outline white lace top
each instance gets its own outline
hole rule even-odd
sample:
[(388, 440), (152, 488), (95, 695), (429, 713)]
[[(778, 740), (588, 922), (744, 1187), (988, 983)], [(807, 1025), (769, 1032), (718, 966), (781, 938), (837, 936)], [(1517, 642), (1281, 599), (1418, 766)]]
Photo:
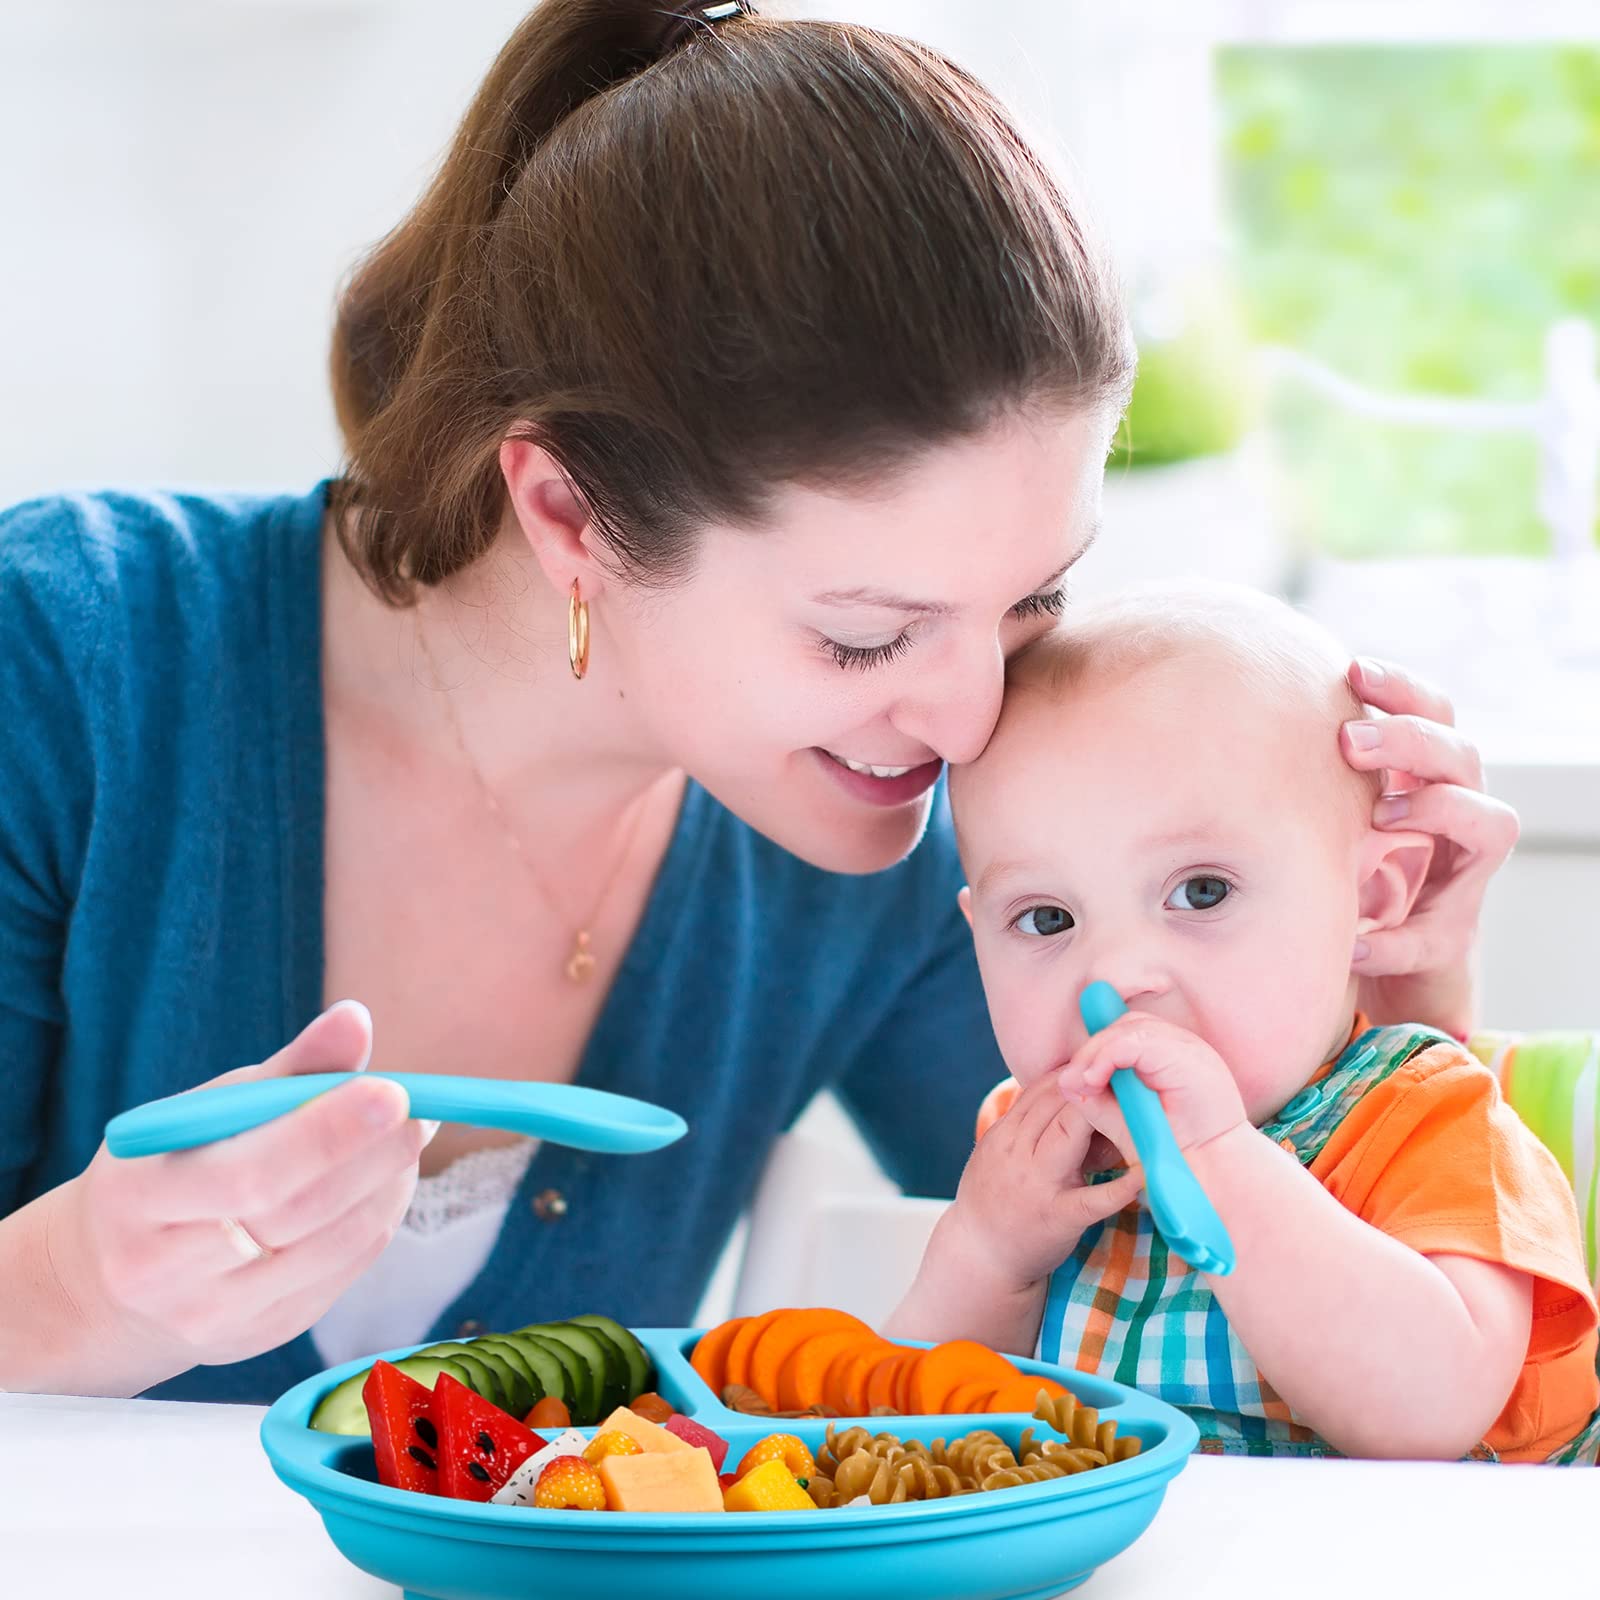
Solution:
[(481, 1272), (539, 1141), (525, 1138), (510, 1144), (467, 1153), (433, 1176), (419, 1178), (410, 1206), (389, 1246), (309, 1330), (322, 1360), (331, 1366), (381, 1350), (422, 1342), (439, 1315)]

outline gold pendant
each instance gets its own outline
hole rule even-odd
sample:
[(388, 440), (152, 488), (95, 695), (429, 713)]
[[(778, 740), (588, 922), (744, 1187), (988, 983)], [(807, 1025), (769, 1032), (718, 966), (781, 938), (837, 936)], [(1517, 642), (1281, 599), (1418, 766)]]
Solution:
[(591, 975), (596, 963), (595, 958), (588, 948), (589, 938), (587, 931), (580, 930), (576, 935), (572, 954), (565, 968), (566, 976), (574, 983), (584, 983)]

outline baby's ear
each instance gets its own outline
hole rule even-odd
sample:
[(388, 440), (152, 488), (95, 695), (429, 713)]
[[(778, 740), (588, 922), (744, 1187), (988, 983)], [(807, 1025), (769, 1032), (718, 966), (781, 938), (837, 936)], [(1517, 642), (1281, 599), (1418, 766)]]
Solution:
[(958, 904), (970, 930), (972, 923), (971, 900), (970, 886), (963, 886), (958, 893)]
[(1390, 930), (1402, 924), (1409, 915), (1426, 876), (1434, 848), (1433, 835), (1414, 831), (1373, 829), (1361, 845), (1358, 899), (1358, 933)]

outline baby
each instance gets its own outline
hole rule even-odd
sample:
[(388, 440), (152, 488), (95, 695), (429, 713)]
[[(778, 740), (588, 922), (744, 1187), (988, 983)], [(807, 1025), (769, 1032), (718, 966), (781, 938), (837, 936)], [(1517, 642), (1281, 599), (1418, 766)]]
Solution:
[[(1345, 655), (1319, 628), (1279, 601), (1222, 585), (1141, 588), (1082, 610), (1014, 664), (998, 729), (980, 760), (952, 774), (951, 797), (969, 888), (962, 892), (997, 1038), (1020, 1091), (978, 1144), (889, 1332), (900, 1337), (969, 1338), (1134, 1384), (1187, 1409), (1211, 1452), (1593, 1461), (1600, 1452), (1595, 1301), (1585, 1270), (1574, 1196), (1557, 1163), (1502, 1100), (1493, 1075), (1452, 1038), (1423, 1025), (1372, 1026), (1356, 1009), (1355, 942), (1404, 921), (1429, 868), (1431, 837), (1371, 822), (1379, 776), (1349, 769), (1337, 747), (1340, 723), (1366, 714), (1344, 680)], [(1139, 1198), (1133, 1147), (1108, 1084), (1113, 1068), (1128, 1067), (1159, 1093), (1178, 1142), (1233, 1238), (1238, 1266), (1227, 1278), (1202, 1276), (1168, 1251)], [(1077, 998), (1097, 978), (1116, 988), (1130, 1014), (1087, 1038)]]

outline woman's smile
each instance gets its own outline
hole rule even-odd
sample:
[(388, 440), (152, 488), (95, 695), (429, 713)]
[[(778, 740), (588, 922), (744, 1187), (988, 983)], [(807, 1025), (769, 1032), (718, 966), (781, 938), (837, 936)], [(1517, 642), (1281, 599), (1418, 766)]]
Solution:
[(943, 762), (935, 758), (915, 766), (878, 766), (852, 761), (831, 751), (818, 748), (817, 753), (823, 767), (847, 793), (870, 804), (885, 807), (897, 807), (913, 802), (934, 786), (943, 770)]

